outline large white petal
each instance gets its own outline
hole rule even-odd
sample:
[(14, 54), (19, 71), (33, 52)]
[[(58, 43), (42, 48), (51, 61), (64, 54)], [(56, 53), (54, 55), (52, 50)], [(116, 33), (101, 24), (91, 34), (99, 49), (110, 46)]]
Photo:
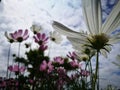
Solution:
[(82, 34), (79, 34), (79, 32), (74, 31), (70, 29), (62, 24), (56, 21), (55, 22), (54, 20), (52, 25), (55, 30), (60, 33), (70, 37), (78, 37)]
[(79, 38), (67, 37), (70, 42), (74, 44), (79, 44), (77, 45), (81, 44), (85, 44), (88, 43), (86, 38), (84, 37)]
[(116, 44), (116, 43), (120, 42), (120, 37), (112, 37), (111, 40), (110, 38), (108, 43), (112, 45), (112, 44)]
[(105, 49), (101, 49), (100, 52), (106, 59), (107, 57), (107, 51)]
[(120, 0), (118, 0), (118, 2), (114, 7), (110, 14), (104, 23), (102, 27), (102, 32), (109, 34), (115, 30), (119, 25), (120, 27)]
[(84, 14), (86, 24), (91, 35), (92, 34), (98, 34), (100, 32), (101, 24), (101, 15), (102, 17), (101, 12), (101, 4), (100, 0), (82, 0), (82, 2), (83, 8), (82, 6), (83, 10), (83, 16)]

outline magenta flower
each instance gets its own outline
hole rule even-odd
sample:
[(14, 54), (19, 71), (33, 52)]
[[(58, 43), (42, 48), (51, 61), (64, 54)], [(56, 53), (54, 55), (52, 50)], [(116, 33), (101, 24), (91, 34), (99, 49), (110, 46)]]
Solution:
[(45, 51), (48, 47), (49, 46), (44, 45), (40, 45), (39, 50)]
[(52, 72), (54, 68), (54, 66), (53, 66), (51, 61), (48, 62), (48, 63), (44, 60), (40, 66), (40, 71), (47, 72), (48, 74)]
[(87, 76), (86, 77), (90, 75), (90, 72), (82, 69), (81, 70), (80, 74), (83, 76)]
[(18, 29), (20, 30), (13, 32), (15, 33), (11, 33), (11, 37), (14, 38), (12, 39), (18, 42), (22, 42), (22, 41), (27, 39), (29, 37), (27, 28), (24, 33), (22, 29)]
[(63, 58), (58, 56), (59, 57), (56, 57), (54, 58), (54, 62), (60, 64), (64, 64), (64, 59)]
[(62, 78), (65, 77), (67, 72), (66, 71), (64, 68), (65, 67), (59, 67), (57, 70), (57, 72), (60, 78), (61, 76)]
[(69, 52), (69, 54), (67, 54), (67, 58), (68, 57), (73, 60), (75, 60), (77, 56), (75, 52)]
[(15, 66), (9, 66), (8, 69), (9, 71), (17, 73), (15, 72), (24, 72), (26, 68), (23, 66), (19, 67), (18, 65), (13, 65)]
[(75, 60), (74, 60), (70, 62), (69, 62), (72, 68), (79, 68), (79, 62)]
[(36, 40), (34, 41), (40, 45), (46, 44), (48, 39), (48, 37), (46, 37), (45, 33), (41, 34), (42, 33), (38, 33), (34, 36), (32, 37)]

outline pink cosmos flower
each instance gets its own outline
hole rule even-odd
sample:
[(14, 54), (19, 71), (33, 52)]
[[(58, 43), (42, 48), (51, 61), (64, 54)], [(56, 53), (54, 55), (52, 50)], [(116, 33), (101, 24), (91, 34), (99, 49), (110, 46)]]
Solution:
[(64, 68), (65, 67), (59, 67), (57, 70), (57, 72), (60, 78), (61, 76), (62, 78), (65, 77), (67, 72), (66, 71)]
[(27, 39), (29, 37), (27, 28), (24, 33), (22, 29), (18, 29), (20, 30), (13, 32), (15, 33), (11, 33), (11, 37), (14, 38), (12, 39), (18, 42), (22, 42), (22, 41)]
[(54, 58), (54, 62), (60, 64), (64, 64), (64, 59), (63, 58), (58, 56), (59, 57), (56, 57)]
[(14, 72), (24, 72), (26, 68), (23, 66), (19, 67), (18, 65), (13, 65), (15, 66), (9, 66), (8, 69), (9, 71)]
[(45, 59), (40, 66), (40, 71), (43, 71), (48, 73), (48, 74), (52, 72), (54, 68), (54, 66), (53, 66), (51, 61), (50, 61), (47, 63)]
[(34, 41), (40, 45), (46, 44), (48, 39), (48, 37), (46, 37), (45, 33), (41, 34), (42, 33), (38, 33), (34, 36), (32, 37), (36, 40)]
[(86, 77), (90, 75), (90, 72), (82, 69), (81, 70), (80, 74), (83, 76), (87, 76)]
[(68, 57), (73, 60), (75, 60), (75, 59), (77, 56), (75, 52), (69, 52), (69, 54), (67, 54), (67, 58)]
[(69, 62), (71, 66), (71, 67), (75, 68), (79, 68), (79, 62), (75, 60), (74, 60), (70, 62)]

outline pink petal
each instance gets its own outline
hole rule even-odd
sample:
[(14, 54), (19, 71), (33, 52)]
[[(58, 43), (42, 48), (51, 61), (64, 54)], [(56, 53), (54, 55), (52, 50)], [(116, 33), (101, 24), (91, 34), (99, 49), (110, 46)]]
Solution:
[(23, 35), (23, 37), (27, 36), (28, 34), (28, 30), (26, 29)]
[(42, 35), (42, 40), (44, 40), (46, 35), (45, 34), (44, 32)]
[(17, 37), (22, 37), (23, 30), (21, 29), (19, 29), (17, 33)]
[(40, 66), (40, 71), (45, 71), (47, 68), (47, 62), (44, 60)]
[(20, 72), (24, 72), (26, 68), (23, 66), (20, 68)]
[(18, 65), (14, 65), (13, 71), (15, 72), (20, 70), (19, 69)]
[(39, 42), (37, 38), (34, 36), (33, 37), (35, 40), (35, 42)]
[(17, 38), (17, 31), (15, 31), (15, 32), (10, 34), (12, 38), (16, 40)]
[(46, 41), (50, 38), (48, 36), (44, 41)]
[(27, 35), (23, 37), (23, 40), (25, 40), (29, 38), (29, 35)]
[(10, 67), (9, 65), (8, 70), (13, 71), (13, 67), (11, 65)]
[(37, 33), (37, 37), (40, 41), (41, 39), (41, 34), (39, 33)]

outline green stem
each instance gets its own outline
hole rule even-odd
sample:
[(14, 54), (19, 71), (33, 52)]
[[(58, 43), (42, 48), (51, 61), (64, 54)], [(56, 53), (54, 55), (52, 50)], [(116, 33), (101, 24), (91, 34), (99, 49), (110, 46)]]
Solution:
[[(18, 52), (18, 58), (20, 58), (20, 49), (21, 43), (19, 43)], [(19, 73), (20, 62), (18, 60), (18, 71)], [(19, 75), (18, 74), (18, 76), (19, 76)]]
[(89, 65), (90, 73), (90, 77), (91, 87), (93, 84), (93, 74), (91, 61), (89, 61)]
[[(86, 63), (85, 70), (86, 71), (87, 71), (87, 67), (89, 63), (89, 61), (84, 62)], [(85, 85), (87, 82), (87, 76), (85, 76)]]
[[(94, 77), (94, 81), (93, 81), (93, 89), (92, 90), (95, 90), (96, 84), (97, 83), (97, 79), (99, 79), (99, 77), (98, 77), (99, 75), (98, 75), (98, 71), (99, 71), (99, 50), (97, 50), (97, 56), (96, 56), (96, 69), (95, 69), (95, 77)], [(98, 88), (97, 90), (99, 90), (99, 87)], [(99, 84), (99, 82), (98, 83)], [(99, 80), (98, 80), (99, 81)], [(99, 85), (98, 85), (99, 86)]]

